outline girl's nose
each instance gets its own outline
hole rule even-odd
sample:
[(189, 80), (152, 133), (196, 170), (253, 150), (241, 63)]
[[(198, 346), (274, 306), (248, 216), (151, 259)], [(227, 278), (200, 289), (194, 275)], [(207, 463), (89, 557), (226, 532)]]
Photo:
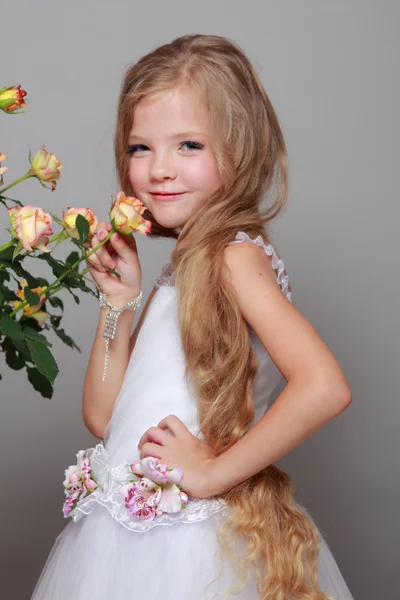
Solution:
[(150, 169), (150, 178), (154, 180), (175, 179), (177, 175), (177, 170), (172, 156), (168, 155), (168, 153), (164, 153), (161, 155), (155, 156), (151, 164)]

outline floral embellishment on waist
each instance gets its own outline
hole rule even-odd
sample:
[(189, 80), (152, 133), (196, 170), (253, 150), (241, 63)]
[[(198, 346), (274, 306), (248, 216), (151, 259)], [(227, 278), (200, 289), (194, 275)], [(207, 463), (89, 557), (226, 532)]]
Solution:
[(63, 483), (66, 496), (63, 506), (63, 513), (65, 517), (73, 510), (78, 502), (97, 489), (98, 485), (91, 475), (92, 468), (89, 458), (85, 457), (85, 451), (82, 450), (77, 453), (77, 464), (69, 466), (65, 471), (65, 479)]
[(125, 505), (131, 516), (151, 520), (164, 514), (174, 514), (187, 507), (188, 495), (179, 488), (183, 475), (182, 469), (170, 469), (159, 463), (159, 458), (147, 457), (130, 465), (130, 482), (120, 488), (120, 492), (124, 497)]

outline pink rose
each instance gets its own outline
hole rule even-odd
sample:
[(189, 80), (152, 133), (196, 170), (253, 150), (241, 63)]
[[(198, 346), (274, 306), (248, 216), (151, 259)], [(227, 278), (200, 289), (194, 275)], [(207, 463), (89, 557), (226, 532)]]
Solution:
[(63, 167), (55, 155), (50, 153), (42, 146), (41, 148), (34, 156), (31, 160), (31, 166), (30, 175), (38, 178), (42, 182), (47, 182), (51, 183), (51, 190), (54, 191), (57, 184), (56, 180), (60, 178), (60, 169)]
[(24, 249), (31, 252), (35, 247), (47, 253), (52, 251), (45, 249), (49, 241), (49, 236), (54, 235), (51, 227), (52, 223), (52, 219), (51, 215), (40, 208), (32, 205), (27, 205), (22, 207), (16, 206), (10, 207), (8, 210), (9, 219), (13, 230), (13, 234), (21, 243)]
[(132, 233), (134, 230), (144, 234), (150, 233), (151, 227), (151, 222), (142, 218), (142, 214), (146, 209), (141, 201), (133, 197), (127, 196), (121, 191), (117, 193), (116, 198), (111, 208), (110, 215), (110, 221), (115, 228), (125, 235)]
[(76, 219), (79, 214), (86, 218), (89, 223), (89, 232), (87, 242), (91, 239), (96, 231), (98, 223), (97, 217), (93, 210), (89, 208), (74, 208), (67, 206), (68, 210), (64, 215), (63, 211), (63, 222), (64, 228), (67, 233), (69, 237), (76, 239), (80, 239), (78, 231), (76, 227)]

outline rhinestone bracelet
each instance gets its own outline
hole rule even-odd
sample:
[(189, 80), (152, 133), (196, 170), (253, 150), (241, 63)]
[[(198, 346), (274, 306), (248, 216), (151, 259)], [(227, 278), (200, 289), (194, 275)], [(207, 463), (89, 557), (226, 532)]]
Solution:
[(119, 316), (124, 310), (134, 310), (139, 307), (142, 299), (142, 289), (138, 296), (120, 307), (115, 306), (109, 303), (106, 296), (103, 292), (99, 291), (99, 300), (101, 308), (108, 307), (110, 308), (106, 316), (105, 325), (103, 335), (105, 339), (105, 355), (103, 372), (102, 381), (106, 380), (106, 376), (108, 360), (109, 340), (115, 338), (116, 327)]

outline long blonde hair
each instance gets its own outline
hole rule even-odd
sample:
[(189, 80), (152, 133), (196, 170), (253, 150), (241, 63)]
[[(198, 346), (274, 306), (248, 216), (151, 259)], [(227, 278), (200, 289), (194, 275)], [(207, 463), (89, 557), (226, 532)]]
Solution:
[[(186, 378), (194, 388), (198, 400), (200, 428), (206, 440), (218, 456), (229, 448), (247, 432), (254, 416), (252, 388), (257, 369), (257, 357), (250, 343), (248, 327), (242, 316), (232, 287), (225, 276), (224, 249), (238, 231), (245, 231), (251, 235), (260, 235), (268, 242), (265, 225), (283, 210), (287, 200), (289, 181), (287, 153), (283, 135), (276, 114), (257, 74), (242, 50), (233, 42), (223, 37), (211, 35), (186, 35), (160, 47), (145, 56), (127, 70), (120, 94), (115, 139), (115, 156), (121, 187), (127, 193), (133, 194), (128, 176), (129, 160), (127, 150), (134, 109), (141, 100), (156, 92), (184, 86), (202, 94), (211, 118), (212, 148), (217, 162), (221, 185), (209, 202), (187, 221), (181, 231), (162, 227), (148, 210), (142, 215), (153, 223), (151, 235), (178, 239), (171, 256), (179, 294), (179, 322), (186, 363)], [(288, 474), (272, 464), (261, 472), (235, 487), (224, 496), (231, 509), (231, 516), (224, 529), (221, 545), (231, 557), (238, 537), (245, 540), (246, 550), (240, 561), (243, 583), (252, 566), (256, 569), (261, 600), (329, 600), (319, 587), (317, 576), (319, 531), (294, 501), (292, 480)]]

